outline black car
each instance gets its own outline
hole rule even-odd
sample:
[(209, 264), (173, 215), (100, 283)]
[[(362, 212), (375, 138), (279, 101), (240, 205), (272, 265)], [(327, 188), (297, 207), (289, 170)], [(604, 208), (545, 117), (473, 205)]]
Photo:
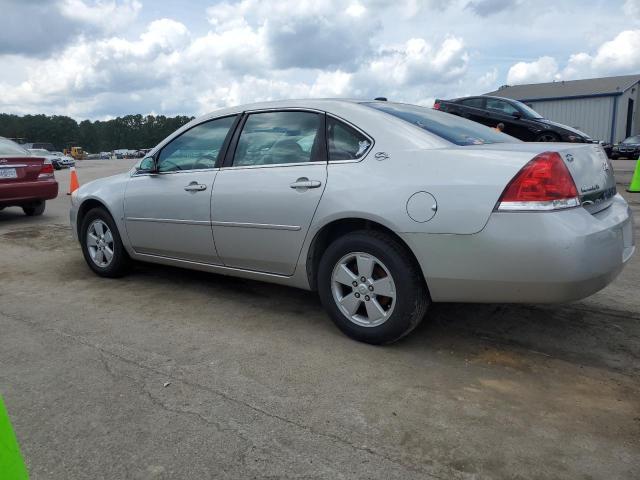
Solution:
[(615, 159), (621, 158), (638, 159), (640, 156), (640, 135), (636, 135), (627, 138), (620, 143), (613, 146), (610, 158)]
[(469, 119), (488, 126), (496, 128), (499, 124), (503, 123), (505, 133), (524, 141), (531, 142), (567, 142), (598, 143), (590, 138), (587, 134), (571, 127), (554, 122), (544, 118), (530, 107), (516, 100), (498, 97), (486, 96), (478, 96), (474, 97), (465, 97), (452, 100), (436, 100), (433, 108)]

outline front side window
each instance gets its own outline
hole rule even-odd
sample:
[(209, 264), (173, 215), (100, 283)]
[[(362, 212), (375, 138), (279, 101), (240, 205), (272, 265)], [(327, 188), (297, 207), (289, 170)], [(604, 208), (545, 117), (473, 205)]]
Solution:
[(321, 124), (321, 115), (311, 112), (290, 111), (268, 112), (250, 114), (246, 121), (238, 142), (232, 166), (250, 166), (301, 163), (315, 161), (317, 157), (319, 131)]
[(372, 142), (361, 133), (340, 121), (331, 117), (327, 117), (327, 130), (328, 152), (330, 161), (349, 160), (362, 158), (367, 153)]
[(214, 168), (222, 149), (226, 137), (235, 120), (235, 117), (227, 117), (206, 122), (188, 130), (173, 140), (162, 149), (158, 158), (158, 172), (167, 172)]
[(520, 113), (519, 110), (507, 102), (491, 98), (486, 98), (486, 109), (497, 111), (508, 115), (512, 115), (515, 113)]
[(428, 108), (413, 105), (387, 102), (365, 103), (365, 105), (401, 119), (450, 142), (459, 145), (472, 145), (498, 143), (520, 142), (521, 141), (478, 123), (451, 114)]

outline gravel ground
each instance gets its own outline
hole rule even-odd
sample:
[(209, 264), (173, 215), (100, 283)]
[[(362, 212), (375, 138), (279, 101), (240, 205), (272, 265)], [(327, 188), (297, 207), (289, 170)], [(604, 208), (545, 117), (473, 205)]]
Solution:
[[(0, 211), (0, 386), (32, 479), (272, 478), (465, 479), (628, 479), (640, 477), (640, 253), (612, 285), (584, 301), (559, 306), (435, 304), (428, 319), (406, 340), (388, 347), (373, 347), (348, 340), (331, 324), (313, 293), (255, 282), (152, 265), (138, 265), (130, 276), (117, 280), (99, 279), (88, 269), (68, 227), (68, 171), (57, 172), (62, 194), (48, 205), (44, 217), (27, 219), (17, 208)], [(78, 162), (80, 182), (126, 170), (132, 160)], [(614, 161), (620, 191), (630, 180), (634, 162)], [(640, 220), (640, 194), (625, 194)]]

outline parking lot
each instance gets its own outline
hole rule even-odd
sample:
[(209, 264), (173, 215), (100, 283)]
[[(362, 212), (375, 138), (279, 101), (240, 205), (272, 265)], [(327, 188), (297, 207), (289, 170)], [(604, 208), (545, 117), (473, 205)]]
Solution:
[[(153, 265), (137, 265), (132, 275), (116, 280), (100, 279), (88, 269), (68, 224), (68, 170), (56, 172), (61, 192), (42, 217), (25, 217), (18, 208), (0, 211), (0, 386), (32, 479), (105, 478), (280, 478), (465, 479), (469, 478), (612, 479), (640, 478), (640, 253), (611, 286), (589, 298), (572, 304), (552, 306), (434, 304), (427, 320), (405, 340), (385, 348), (352, 342), (333, 326), (314, 293), (239, 279)], [(135, 160), (79, 161), (80, 183), (129, 169)], [(619, 189), (640, 219), (640, 194), (625, 193), (635, 162), (614, 161)]]

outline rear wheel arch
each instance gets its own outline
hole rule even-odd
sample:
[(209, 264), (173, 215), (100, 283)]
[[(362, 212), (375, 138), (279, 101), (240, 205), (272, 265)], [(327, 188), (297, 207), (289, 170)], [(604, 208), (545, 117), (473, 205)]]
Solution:
[(343, 218), (331, 222), (323, 226), (315, 235), (307, 252), (307, 260), (306, 265), (308, 281), (312, 291), (317, 289), (317, 276), (321, 259), (325, 251), (332, 242), (345, 235), (352, 232), (364, 230), (370, 230), (384, 233), (392, 238), (402, 246), (410, 256), (417, 267), (428, 290), (424, 273), (414, 253), (405, 241), (391, 229), (378, 222), (372, 220), (361, 218)]

